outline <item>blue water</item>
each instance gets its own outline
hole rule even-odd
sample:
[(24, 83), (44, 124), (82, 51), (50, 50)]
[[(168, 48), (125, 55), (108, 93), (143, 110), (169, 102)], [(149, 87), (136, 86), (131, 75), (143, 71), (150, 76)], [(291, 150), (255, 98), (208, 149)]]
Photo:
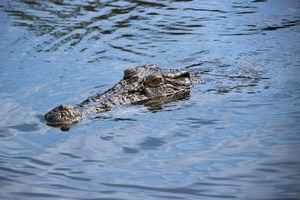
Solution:
[[(100, 0), (44, 0), (1, 0), (0, 5), (0, 199), (39, 199), (123, 200), (208, 199), (268, 199), (300, 199), (300, 2), (296, 0), (234, 0), (230, 1), (194, 0)], [(197, 63), (196, 68), (201, 71), (202, 83), (194, 85), (190, 99), (170, 103), (157, 110), (150, 111), (142, 106), (130, 106), (117, 108), (97, 119), (82, 121), (66, 132), (45, 125), (43, 116), (47, 111), (60, 104), (75, 104), (96, 93), (103, 92), (121, 79), (124, 68), (153, 62), (164, 68), (179, 68)], [(258, 75), (256, 79), (229, 79), (232, 74)]]

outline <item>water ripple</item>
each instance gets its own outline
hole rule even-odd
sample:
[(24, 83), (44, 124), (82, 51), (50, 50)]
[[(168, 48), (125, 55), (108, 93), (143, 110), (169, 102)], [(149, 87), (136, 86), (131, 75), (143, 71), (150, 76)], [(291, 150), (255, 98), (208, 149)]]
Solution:
[(80, 176), (74, 176), (68, 175), (64, 173), (56, 172), (49, 172), (49, 175), (52, 175), (66, 178), (77, 181), (81, 181), (88, 182), (92, 180), (92, 179)]
[(23, 171), (25, 170), (19, 170), (6, 167), (2, 166), (0, 166), (0, 171), (4, 172), (2, 173), (7, 173), (7, 172), (11, 174), (16, 174), (30, 176), (30, 175), (34, 175), (34, 173)]
[(26, 124), (27, 123), (23, 124), (11, 126), (9, 126), (7, 127), (13, 129), (23, 132), (31, 132), (40, 130), (40, 129), (39, 125), (35, 123), (30, 124)]
[(65, 198), (64, 196), (55, 194), (45, 193), (29, 192), (12, 192), (12, 195), (24, 197), (37, 198)]
[(25, 160), (32, 164), (43, 166), (51, 166), (54, 164), (52, 163), (38, 159), (29, 157), (21, 156), (15, 156), (10, 158), (21, 160)]
[[(205, 197), (218, 198), (231, 199), (236, 198), (236, 197), (232, 195), (228, 195), (206, 194), (205, 192), (206, 190), (197, 189), (193, 189), (189, 187), (168, 188), (166, 187), (154, 187), (137, 185), (121, 184), (102, 183), (103, 185), (115, 188), (132, 188), (144, 191), (152, 191), (156, 192), (169, 193), (173, 194), (193, 196), (198, 197)], [(181, 197), (177, 197), (175, 198), (179, 198)]]

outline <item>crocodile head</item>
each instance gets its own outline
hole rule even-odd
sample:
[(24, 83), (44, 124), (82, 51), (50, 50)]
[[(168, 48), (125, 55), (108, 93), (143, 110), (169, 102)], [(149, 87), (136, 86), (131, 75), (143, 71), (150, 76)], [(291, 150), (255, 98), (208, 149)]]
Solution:
[(146, 65), (141, 67), (130, 68), (124, 71), (124, 75), (123, 79), (124, 85), (128, 88), (128, 92), (132, 103), (145, 103), (152, 102), (153, 100), (162, 102), (179, 99), (189, 95), (190, 91), (190, 87), (192, 83), (190, 73), (186, 71), (174, 71), (167, 70), (165, 71), (159, 68), (154, 65)]
[(53, 126), (61, 127), (63, 129), (61, 130), (66, 129), (72, 124), (80, 121), (82, 116), (80, 111), (74, 107), (69, 105), (60, 105), (51, 110), (45, 114), (45, 120), (46, 120), (48, 125)]
[(164, 71), (154, 65), (139, 66), (141, 67), (130, 68), (124, 71), (124, 76), (122, 80), (113, 87), (102, 94), (90, 97), (75, 107), (67, 105), (61, 105), (56, 107), (45, 114), (45, 119), (48, 125), (59, 127), (63, 130), (68, 130), (71, 125), (81, 120), (85, 116), (87, 116), (91, 113), (96, 113), (110, 110), (114, 105), (135, 104), (143, 104), (150, 107), (174, 100), (181, 99), (189, 95), (190, 92), (191, 80), (189, 72), (183, 71)]

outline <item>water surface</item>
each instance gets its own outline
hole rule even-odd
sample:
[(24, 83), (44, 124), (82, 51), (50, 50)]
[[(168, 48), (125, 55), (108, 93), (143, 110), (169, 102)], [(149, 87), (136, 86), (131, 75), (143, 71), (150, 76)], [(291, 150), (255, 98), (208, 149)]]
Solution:
[[(300, 2), (296, 0), (234, 0), (230, 1), (196, 0), (91, 0), (87, 1), (81, 0), (1, 0), (0, 8), (0, 199), (58, 199), (105, 200), (224, 199), (300, 199), (300, 81)], [(62, 103), (75, 104), (96, 93), (105, 91), (121, 78), (125, 68), (154, 62), (164, 68), (179, 68), (191, 65), (200, 72), (203, 82), (194, 86), (190, 99), (167, 104), (160, 110), (148, 110), (142, 106), (122, 107), (105, 114), (99, 118), (82, 122), (65, 132), (46, 126), (43, 120), (43, 114), (53, 107)], [(229, 77), (239, 75), (251, 75), (255, 79), (242, 79)]]

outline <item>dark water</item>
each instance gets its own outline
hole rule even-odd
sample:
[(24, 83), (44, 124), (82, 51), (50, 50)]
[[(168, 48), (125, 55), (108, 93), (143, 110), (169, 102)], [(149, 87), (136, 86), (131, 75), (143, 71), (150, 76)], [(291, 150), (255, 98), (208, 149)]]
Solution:
[[(238, 0), (226, 1), (204, 0), (88, 0), (1, 0), (0, 6), (0, 199), (57, 199), (108, 200), (221, 199), (300, 199), (300, 0)], [(160, 111), (149, 111), (141, 106), (123, 107), (104, 114), (102, 118), (82, 122), (66, 133), (44, 125), (42, 115), (55, 106), (62, 103), (74, 104), (84, 100), (87, 96), (104, 91), (120, 79), (124, 68), (154, 62), (164, 68), (177, 68), (198, 63), (197, 68), (202, 72), (204, 83), (194, 86), (190, 99), (165, 105)], [(241, 74), (258, 75), (256, 79), (231, 79), (230, 74)]]

